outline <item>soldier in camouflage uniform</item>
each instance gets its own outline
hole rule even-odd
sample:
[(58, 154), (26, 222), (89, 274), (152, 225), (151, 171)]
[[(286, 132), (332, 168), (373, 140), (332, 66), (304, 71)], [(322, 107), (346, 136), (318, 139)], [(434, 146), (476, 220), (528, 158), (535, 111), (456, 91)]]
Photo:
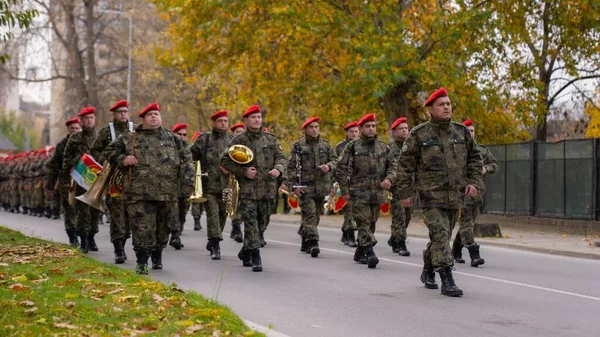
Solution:
[[(181, 189), (177, 204), (178, 206), (178, 211), (176, 219), (173, 224), (174, 225), (172, 229), (176, 231), (176, 235), (171, 235), (171, 240), (170, 238), (169, 244), (177, 250), (179, 250), (185, 246), (182, 244), (180, 236), (183, 232), (187, 214), (190, 208), (190, 201), (188, 200), (190, 196)], [(171, 130), (183, 143), (186, 147), (190, 147), (188, 140), (187, 124), (182, 123), (178, 123), (173, 126)]]
[[(388, 244), (392, 247), (392, 251), (399, 254), (401, 256), (410, 256), (410, 253), (407, 248), (406, 243), (407, 236), (406, 231), (411, 218), (412, 208), (405, 208), (400, 205), (399, 192), (394, 184), (392, 188), (391, 213), (392, 217), (391, 234)], [(408, 120), (404, 117), (397, 119), (392, 125), (390, 129), (394, 139), (388, 144), (393, 155), (397, 160), (401, 155), (401, 148), (409, 132), (407, 121)]]
[[(26, 160), (26, 153), (21, 153), (14, 157), (14, 163), (11, 170), (9, 171), (9, 175), (11, 182), (9, 186), (9, 190), (12, 191), (10, 199), (10, 204), (11, 210), (16, 213), (20, 213), (21, 204), (22, 172), (21, 174), (23, 164)], [(23, 208), (23, 212), (25, 215), (25, 208)]]
[(182, 190), (188, 197), (193, 191), (194, 173), (191, 169), (191, 153), (182, 141), (170, 131), (162, 127), (162, 120), (158, 104), (152, 103), (138, 114), (144, 121), (131, 133), (124, 133), (115, 141), (108, 145), (102, 154), (109, 162), (123, 170), (123, 195), (131, 226), (132, 242), (137, 258), (136, 273), (144, 275), (148, 274), (148, 257), (152, 259), (152, 269), (162, 269), (162, 252), (168, 242), (170, 232), (177, 233), (171, 229), (173, 221), (177, 218), (177, 201)]
[(340, 156), (336, 171), (337, 179), (341, 189), (343, 198), (352, 204), (352, 214), (358, 228), (358, 244), (354, 256), (356, 262), (367, 264), (369, 268), (375, 268), (379, 261), (373, 249), (377, 242), (374, 234), (380, 211), (380, 204), (387, 201), (388, 191), (396, 179), (396, 161), (387, 144), (377, 139), (375, 115), (369, 114), (364, 116), (359, 120), (358, 124), (361, 135), (359, 139), (349, 142)]
[[(128, 217), (126, 216), (125, 205), (122, 196), (118, 196), (113, 192), (115, 196), (111, 196), (110, 187), (105, 189), (105, 204), (108, 211), (110, 235), (110, 239), (114, 246), (115, 264), (123, 264), (127, 258), (124, 249), (127, 240), (130, 236), (130, 226)], [(129, 108), (129, 104), (127, 100), (121, 100), (114, 104), (109, 110), (113, 116), (113, 121), (104, 126), (99, 130), (98, 135), (91, 148), (90, 153), (98, 163), (104, 163), (106, 159), (103, 157), (102, 153), (109, 144), (120, 136), (125, 133), (133, 132), (134, 126), (133, 122), (129, 121), (130, 115)]]
[(36, 216), (40, 217), (44, 217), (45, 207), (45, 200), (44, 187), (45, 174), (43, 170), (43, 166), (45, 162), (47, 149), (41, 149), (36, 151), (36, 155), (33, 164), (31, 168), (33, 172), (32, 173), (33, 180), (32, 187), (33, 185), (32, 196), (32, 203), (34, 211)]
[(58, 187), (59, 196), (64, 215), (64, 221), (65, 229), (69, 238), (70, 245), (74, 247), (78, 245), (77, 235), (76, 218), (75, 210), (73, 206), (69, 204), (68, 197), (71, 182), (70, 171), (63, 171), (63, 162), (65, 149), (70, 136), (75, 133), (81, 131), (81, 125), (78, 116), (68, 120), (65, 124), (68, 130), (67, 136), (57, 143), (54, 156), (48, 161), (44, 167), (48, 179), (45, 187), (48, 194), (55, 194)]
[(243, 115), (246, 127), (246, 131), (232, 139), (228, 147), (239, 144), (246, 146), (253, 152), (254, 158), (249, 164), (243, 165), (235, 163), (225, 151), (221, 157), (220, 165), (238, 178), (240, 191), (238, 210), (244, 223), (244, 245), (238, 255), (244, 266), (252, 266), (252, 270), (258, 272), (262, 271), (262, 262), (259, 248), (270, 219), (271, 211), (271, 201), (277, 193), (278, 179), (285, 171), (287, 164), (285, 156), (275, 136), (262, 130), (262, 116), (260, 107), (255, 105), (248, 108)]
[(232, 138), (227, 132), (229, 125), (228, 111), (222, 110), (211, 115), (213, 127), (211, 132), (200, 135), (195, 141), (190, 149), (192, 153), (193, 160), (200, 161), (203, 172), (207, 173), (207, 177), (203, 179), (202, 185), (205, 199), (204, 207), (206, 212), (207, 230), (207, 248), (210, 252), (212, 260), (220, 260), (221, 255), (220, 248), (220, 243), (223, 239), (222, 234), (227, 218), (226, 207), (223, 197), (223, 190), (227, 187), (229, 176), (220, 164), (220, 157), (226, 150), (228, 145)]
[[(232, 229), (230, 233), (230, 238), (242, 244), (243, 240), (243, 234), (241, 228), (242, 221), (238, 211), (238, 214), (233, 215), (231, 218), (231, 223)], [(230, 131), (232, 131), (232, 137), (235, 137), (241, 134), (245, 131), (245, 127), (243, 123), (238, 123), (230, 126)]]
[[(476, 219), (479, 214), (479, 210), (483, 203), (483, 198), (485, 191), (485, 185), (482, 184), (479, 195), (472, 197), (466, 197), (464, 206), (459, 219), (459, 228), (452, 246), (452, 252), (454, 260), (458, 263), (466, 263), (462, 256), (462, 250), (463, 246), (468, 249), (471, 260), (471, 266), (476, 267), (485, 263), (484, 259), (480, 257), (479, 246), (475, 241), (474, 236), (474, 224)], [(483, 161), (483, 166), (482, 175), (493, 174), (498, 170), (499, 166), (498, 162), (486, 147), (475, 142), (478, 149), (480, 150)], [(475, 139), (475, 129), (472, 120), (468, 119), (462, 123), (469, 131), (474, 141)]]
[[(200, 231), (202, 228), (201, 222), (201, 218), (204, 208), (204, 207), (203, 203), (194, 202), (196, 203), (191, 203), (191, 211), (194, 221), (194, 231)], [(192, 144), (202, 132), (198, 131), (192, 136)], [(193, 165), (195, 169), (195, 163), (191, 164)]]
[(301, 251), (308, 253), (313, 257), (317, 257), (320, 252), (318, 243), (319, 239), (318, 227), (320, 220), (320, 213), (323, 208), (325, 196), (329, 194), (331, 184), (329, 172), (335, 169), (336, 158), (328, 141), (320, 137), (319, 123), (320, 117), (314, 117), (306, 120), (302, 126), (305, 136), (294, 144), (288, 162), (287, 175), (293, 194), (299, 197), (302, 218)]
[(43, 185), (45, 197), (45, 205), (47, 212), (47, 218), (60, 219), (60, 195), (54, 192), (58, 190), (58, 185), (53, 186), (51, 190), (48, 188), (50, 176), (49, 172), (46, 168), (48, 164), (56, 154), (54, 145), (48, 149), (47, 153), (47, 157), (43, 164), (42, 169), (44, 172), (44, 178)]
[[(357, 247), (356, 239), (355, 237), (356, 225), (352, 217), (352, 209), (351, 203), (347, 203), (341, 211), (344, 215), (344, 219), (342, 227), (342, 235), (341, 242), (350, 247)], [(344, 126), (346, 134), (346, 138), (335, 146), (334, 151), (334, 156), (337, 160), (342, 153), (345, 147), (350, 141), (358, 139), (359, 135), (359, 128), (357, 122), (353, 121)], [(333, 179), (336, 179), (337, 174), (334, 173)], [(335, 194), (337, 191), (333, 191)]]
[(423, 253), (424, 264), (421, 279), (427, 289), (438, 289), (435, 279), (435, 270), (439, 273), (442, 281), (441, 294), (449, 296), (461, 296), (464, 292), (457, 287), (452, 276), (453, 261), (449, 243), (453, 227), (456, 222), (465, 196), (476, 196), (482, 183), (482, 162), (480, 153), (468, 130), (462, 124), (451, 122), (452, 112), (450, 100), (445, 89), (441, 88), (432, 94), (425, 104), (431, 116), (430, 120), (413, 128), (402, 147), (402, 154), (399, 160), (398, 179), (398, 186), (402, 207), (411, 207), (413, 192), (416, 188), (423, 211), (423, 219), (429, 231), (430, 241)]
[[(69, 138), (64, 153), (62, 171), (70, 173), (75, 167), (84, 153), (90, 153), (91, 148), (97, 136), (97, 132), (95, 128), (95, 108), (88, 107), (81, 110), (78, 116), (82, 126), (82, 131), (72, 134)], [(99, 211), (83, 202), (76, 200), (74, 205), (77, 217), (76, 223), (77, 233), (80, 239), (80, 249), (85, 253), (98, 250), (94, 237), (98, 231)], [(82, 195), (87, 191), (75, 183), (75, 196)]]

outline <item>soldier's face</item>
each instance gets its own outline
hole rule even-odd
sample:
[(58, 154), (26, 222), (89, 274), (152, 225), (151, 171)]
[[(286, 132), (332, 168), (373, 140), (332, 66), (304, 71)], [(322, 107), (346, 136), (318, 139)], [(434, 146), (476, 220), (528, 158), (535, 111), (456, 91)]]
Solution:
[(130, 113), (128, 108), (123, 107), (118, 109), (113, 112), (113, 119), (117, 121), (123, 123), (128, 121), (130, 116)]
[(346, 132), (346, 134), (349, 140), (354, 140), (358, 138), (359, 134), (359, 127), (350, 127)]
[(366, 122), (360, 127), (360, 131), (364, 137), (374, 137), (376, 134), (376, 122)]
[(452, 117), (452, 110), (451, 103), (449, 97), (441, 97), (436, 99), (430, 108), (431, 113), (433, 120), (444, 121), (449, 121)]
[(73, 133), (81, 131), (81, 125), (78, 123), (73, 123), (68, 126), (68, 130), (69, 134), (73, 134)]
[(226, 132), (229, 126), (229, 118), (227, 117), (220, 117), (218, 118), (212, 122), (213, 126), (213, 128), (217, 130), (217, 131)]
[(247, 128), (253, 131), (259, 131), (262, 125), (262, 114), (260, 113), (255, 113), (245, 117), (245, 124)]
[(467, 126), (467, 128), (469, 131), (473, 139), (475, 139), (475, 130), (474, 126), (470, 125), (472, 126)]
[(80, 117), (81, 124), (83, 128), (89, 129), (94, 128), (95, 124), (95, 114), (91, 113)]
[(309, 137), (314, 138), (318, 137), (320, 132), (319, 125), (317, 122), (312, 122), (314, 123), (311, 123), (305, 127), (304, 131)]
[(187, 129), (181, 129), (177, 130), (176, 134), (179, 138), (183, 140), (188, 141), (188, 134)]
[(157, 129), (162, 125), (162, 121), (161, 116), (159, 111), (155, 110), (151, 110), (146, 113), (143, 118), (143, 128), (145, 129), (152, 130)]
[(409, 132), (408, 131), (408, 127), (407, 123), (402, 123), (396, 127), (393, 131), (393, 135), (395, 140), (404, 141), (407, 137)]
[(234, 136), (234, 137), (244, 132), (244, 128), (240, 127), (239, 127), (235, 129), (234, 130), (232, 135)]

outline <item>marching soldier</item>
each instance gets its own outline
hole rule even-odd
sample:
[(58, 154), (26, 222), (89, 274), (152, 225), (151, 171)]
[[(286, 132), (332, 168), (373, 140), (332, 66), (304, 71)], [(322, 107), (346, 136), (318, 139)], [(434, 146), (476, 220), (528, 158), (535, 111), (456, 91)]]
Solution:
[[(461, 213), (458, 232), (452, 246), (452, 252), (455, 262), (460, 263), (466, 263), (462, 256), (462, 250), (463, 246), (468, 249), (471, 260), (471, 266), (476, 267), (485, 263), (484, 259), (480, 257), (479, 250), (479, 245), (475, 242), (474, 235), (474, 224), (476, 219), (479, 214), (479, 210), (483, 202), (483, 196), (485, 192), (485, 186), (482, 181), (480, 192), (476, 197), (466, 197), (464, 206)], [(499, 165), (497, 161), (486, 147), (475, 142), (475, 129), (471, 119), (467, 119), (462, 123), (469, 131), (477, 147), (481, 153), (483, 161), (483, 168), (482, 173), (484, 177), (487, 174), (494, 174), (498, 169)]]
[(182, 141), (170, 131), (162, 127), (162, 120), (158, 104), (153, 103), (142, 110), (138, 115), (143, 120), (142, 124), (135, 128), (135, 132), (125, 133), (104, 150), (103, 155), (109, 162), (123, 170), (123, 195), (130, 222), (134, 249), (137, 257), (136, 274), (148, 275), (148, 257), (152, 259), (152, 269), (162, 269), (162, 251), (166, 247), (169, 237), (169, 233), (178, 234), (175, 230), (171, 230), (172, 221), (177, 215), (177, 201), (182, 189), (189, 197), (193, 190), (193, 173), (190, 166), (191, 153)]
[(356, 221), (358, 229), (358, 244), (354, 256), (354, 261), (365, 264), (370, 268), (375, 268), (379, 261), (373, 249), (377, 241), (374, 234), (380, 211), (380, 204), (387, 201), (388, 191), (396, 179), (396, 161), (387, 144), (377, 139), (376, 126), (376, 119), (374, 114), (367, 114), (360, 119), (358, 123), (360, 134), (359, 138), (348, 143), (340, 156), (336, 172), (338, 182), (342, 192), (342, 197), (351, 203), (353, 219)]
[[(201, 222), (201, 218), (204, 208), (204, 207), (203, 203), (199, 203), (197, 202), (195, 203), (191, 203), (191, 211), (194, 221), (194, 231), (199, 231), (202, 229)], [(202, 132), (198, 131), (192, 136), (192, 142), (191, 146)]]
[[(242, 221), (238, 211), (238, 214), (236, 214), (231, 217), (231, 221), (232, 229), (229, 237), (239, 243), (243, 243), (243, 236), (241, 228)], [(241, 134), (245, 131), (245, 127), (243, 123), (238, 123), (230, 126), (230, 131), (232, 131), (232, 137), (235, 137)]]
[(45, 178), (43, 184), (43, 188), (45, 189), (46, 203), (46, 207), (48, 211), (47, 217), (55, 219), (60, 219), (60, 195), (55, 191), (58, 191), (58, 186), (56, 185), (52, 187), (52, 189), (47, 188), (49, 185), (50, 174), (46, 168), (49, 162), (53, 159), (56, 154), (56, 148), (53, 146), (48, 149), (48, 158), (44, 162), (42, 169), (43, 169)]
[(235, 145), (243, 145), (249, 148), (254, 154), (253, 161), (246, 165), (236, 164), (226, 151), (221, 157), (221, 165), (228, 171), (236, 176), (239, 182), (240, 195), (238, 208), (244, 223), (244, 244), (238, 256), (245, 266), (252, 266), (252, 270), (256, 272), (262, 271), (262, 262), (259, 248), (270, 219), (270, 203), (277, 192), (278, 179), (284, 172), (287, 164), (285, 156), (275, 136), (262, 130), (262, 115), (260, 107), (256, 105), (248, 108), (243, 115), (246, 131), (232, 139), (228, 147)]
[[(178, 213), (177, 219), (174, 230), (178, 231), (176, 235), (172, 235), (169, 244), (177, 250), (179, 250), (185, 246), (181, 242), (180, 235), (182, 234), (187, 214), (190, 208), (189, 195), (185, 193), (182, 188), (178, 200)], [(188, 138), (187, 124), (181, 123), (177, 123), (172, 127), (171, 131), (183, 142), (184, 146), (189, 147)]]
[(192, 153), (193, 160), (200, 161), (202, 170), (207, 173), (207, 179), (203, 179), (203, 190), (206, 200), (204, 207), (206, 212), (207, 230), (207, 250), (210, 251), (212, 260), (220, 260), (220, 243), (223, 239), (222, 234), (227, 218), (226, 207), (223, 197), (223, 191), (228, 185), (228, 172), (221, 166), (220, 161), (221, 156), (226, 149), (231, 140), (231, 136), (227, 134), (229, 123), (228, 112), (224, 109), (211, 115), (211, 117), (213, 127), (210, 133), (201, 134), (190, 148)]
[(46, 186), (45, 187), (48, 194), (55, 194), (58, 190), (60, 200), (64, 214), (64, 221), (65, 229), (69, 238), (70, 245), (74, 247), (78, 246), (75, 212), (74, 207), (68, 203), (68, 197), (71, 179), (69, 171), (63, 170), (63, 165), (64, 151), (70, 136), (75, 133), (81, 131), (81, 125), (78, 116), (68, 120), (65, 124), (68, 130), (68, 134), (56, 146), (55, 153), (51, 160), (46, 164), (44, 168), (48, 177)]
[[(110, 234), (110, 239), (114, 246), (115, 264), (123, 264), (127, 258), (124, 250), (125, 244), (130, 235), (130, 226), (128, 218), (126, 214), (123, 198), (115, 191), (111, 194), (110, 188), (106, 188), (105, 195), (105, 203), (108, 211)], [(104, 163), (105, 159), (102, 154), (104, 150), (111, 142), (116, 140), (120, 136), (125, 133), (133, 132), (134, 128), (133, 122), (129, 121), (130, 115), (128, 100), (121, 100), (114, 104), (109, 110), (113, 116), (113, 121), (104, 126), (99, 130), (98, 135), (91, 148), (90, 153), (99, 163)]]
[[(95, 115), (96, 111), (94, 107), (86, 107), (80, 111), (78, 115), (82, 127), (82, 131), (72, 134), (69, 138), (64, 153), (62, 170), (69, 174), (79, 161), (83, 154), (89, 153), (92, 146), (97, 136), (97, 132), (95, 128)], [(83, 202), (75, 199), (76, 223), (77, 233), (80, 239), (80, 247), (83, 253), (87, 253), (90, 251), (97, 251), (98, 249), (94, 239), (95, 235), (98, 231), (99, 211)], [(85, 189), (75, 183), (75, 197), (85, 193)]]
[[(356, 226), (352, 218), (352, 213), (351, 204), (347, 203), (342, 210), (344, 217), (344, 221), (342, 227), (342, 235), (341, 242), (350, 247), (358, 247), (355, 236)], [(357, 121), (351, 121), (344, 128), (346, 134), (346, 138), (335, 146), (334, 151), (334, 156), (337, 160), (346, 146), (350, 141), (358, 139), (359, 135), (359, 129)], [(334, 179), (338, 180), (335, 176)], [(337, 191), (333, 191), (335, 194)]]
[[(393, 186), (392, 189), (391, 212), (392, 216), (391, 235), (388, 244), (392, 247), (392, 251), (399, 254), (401, 256), (410, 256), (410, 253), (407, 248), (406, 243), (407, 236), (406, 231), (411, 218), (412, 208), (405, 208), (401, 206), (397, 186)], [(392, 125), (390, 129), (394, 139), (388, 144), (393, 155), (397, 160), (401, 155), (402, 146), (409, 132), (407, 120), (404, 116), (396, 120)]]
[(317, 257), (320, 252), (318, 243), (319, 239), (318, 227), (320, 220), (320, 213), (323, 208), (325, 196), (329, 194), (331, 184), (329, 172), (335, 169), (335, 158), (329, 142), (320, 137), (319, 123), (320, 117), (307, 118), (302, 127), (305, 136), (294, 144), (289, 158), (287, 170), (288, 178), (292, 183), (292, 191), (300, 200), (302, 224), (302, 248), (313, 257)]
[(450, 250), (449, 240), (465, 196), (472, 197), (476, 196), (482, 183), (482, 162), (480, 153), (466, 126), (451, 121), (452, 113), (451, 102), (445, 89), (441, 88), (433, 93), (424, 104), (432, 119), (413, 128), (402, 147), (402, 154), (399, 160), (398, 178), (398, 188), (402, 207), (412, 207), (412, 194), (416, 187), (423, 212), (423, 219), (429, 231), (430, 241), (423, 253), (424, 264), (421, 279), (427, 289), (438, 289), (435, 279), (435, 271), (439, 273), (442, 281), (441, 294), (448, 296), (462, 296), (463, 291), (457, 287), (452, 275), (453, 259)]

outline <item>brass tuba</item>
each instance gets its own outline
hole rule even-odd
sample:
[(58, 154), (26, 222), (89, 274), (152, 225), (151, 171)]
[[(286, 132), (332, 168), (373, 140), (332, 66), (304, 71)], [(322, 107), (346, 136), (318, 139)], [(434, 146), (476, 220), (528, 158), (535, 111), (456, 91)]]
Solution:
[(194, 193), (190, 197), (188, 200), (192, 203), (202, 203), (207, 201), (207, 199), (203, 196), (202, 181), (202, 177), (201, 166), (200, 161), (196, 161), (195, 174), (194, 189)]
[(102, 198), (106, 189), (111, 182), (111, 178), (119, 168), (114, 167), (107, 161), (105, 161), (103, 167), (98, 176), (90, 188), (82, 195), (76, 197), (74, 198), (93, 207), (103, 212), (103, 202)]
[[(234, 175), (230, 173), (229, 178), (228, 187), (223, 190), (222, 199), (226, 206), (226, 212), (231, 217), (237, 213), (237, 209), (239, 197), (239, 184)], [(229, 148), (228, 153), (229, 157), (235, 162), (242, 165), (250, 163), (253, 159), (253, 153), (251, 149), (246, 146), (237, 144), (239, 145), (233, 145)]]

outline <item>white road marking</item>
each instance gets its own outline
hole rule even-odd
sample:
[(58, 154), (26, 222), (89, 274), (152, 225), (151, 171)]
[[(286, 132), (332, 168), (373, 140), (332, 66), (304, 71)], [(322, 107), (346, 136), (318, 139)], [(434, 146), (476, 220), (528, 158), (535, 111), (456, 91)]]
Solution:
[[(575, 297), (596, 301), (600, 303), (600, 297), (596, 297), (562, 290), (534, 285), (525, 283), (490, 277), (473, 274), (464, 272), (454, 271), (454, 274), (458, 274), (475, 278), (481, 279), (512, 285), (534, 289), (555, 293)], [(379, 257), (379, 260), (422, 268), (422, 264), (419, 264)], [(351, 252), (328, 248), (320, 247), (320, 250), (349, 255), (354, 255), (354, 252)], [(285, 245), (295, 246), (299, 247), (300, 244), (269, 239), (268, 241)]]
[(244, 319), (243, 318), (244, 323), (250, 328), (255, 331), (263, 333), (268, 337), (291, 337), (291, 336), (278, 332), (267, 327), (263, 326), (251, 321)]

